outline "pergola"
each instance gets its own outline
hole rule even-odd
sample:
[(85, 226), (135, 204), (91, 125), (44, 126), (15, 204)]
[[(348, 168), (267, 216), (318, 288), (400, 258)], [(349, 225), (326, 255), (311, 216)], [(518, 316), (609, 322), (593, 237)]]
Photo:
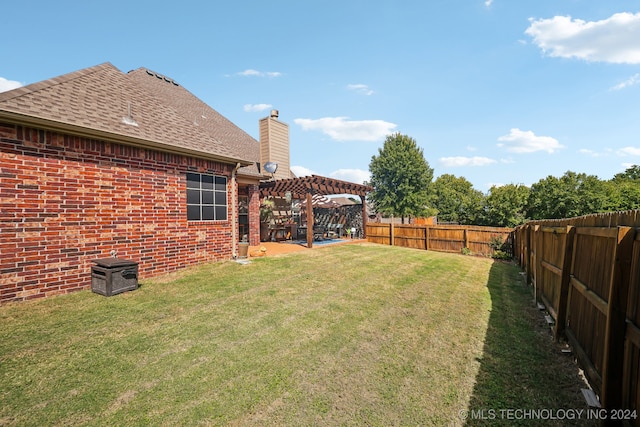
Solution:
[(264, 182), (260, 183), (260, 197), (272, 196), (277, 197), (286, 197), (288, 192), (291, 198), (303, 200), (306, 200), (307, 220), (307, 248), (313, 247), (313, 226), (314, 222), (312, 200), (313, 195), (323, 195), (348, 194), (360, 196), (362, 204), (363, 235), (365, 235), (365, 228), (367, 220), (366, 203), (366, 193), (373, 191), (373, 187), (316, 175)]

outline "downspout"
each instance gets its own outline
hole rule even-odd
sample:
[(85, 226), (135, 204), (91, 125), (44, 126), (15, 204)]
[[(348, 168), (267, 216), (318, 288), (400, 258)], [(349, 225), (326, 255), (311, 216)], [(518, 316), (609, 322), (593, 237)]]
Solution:
[(238, 199), (237, 195), (238, 193), (237, 180), (236, 178), (238, 169), (242, 166), (238, 161), (232, 172), (231, 180), (232, 186), (232, 210), (231, 214), (232, 218), (232, 258), (236, 260), (238, 256), (237, 251), (237, 218), (238, 212), (237, 199)]

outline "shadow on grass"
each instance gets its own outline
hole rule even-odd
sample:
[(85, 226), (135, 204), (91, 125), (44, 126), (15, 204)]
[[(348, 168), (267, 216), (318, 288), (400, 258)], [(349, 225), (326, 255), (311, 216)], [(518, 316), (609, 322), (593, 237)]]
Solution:
[(586, 386), (572, 357), (561, 354), (561, 345), (553, 341), (551, 334), (542, 315), (535, 306), (531, 287), (524, 282), (517, 264), (495, 261), (490, 271), (488, 284), (491, 300), (491, 311), (478, 373), (468, 410), (460, 414), (461, 419), (466, 419), (466, 426), (489, 425), (543, 425), (547, 426), (594, 425), (598, 424), (587, 419), (587, 407), (581, 392)]

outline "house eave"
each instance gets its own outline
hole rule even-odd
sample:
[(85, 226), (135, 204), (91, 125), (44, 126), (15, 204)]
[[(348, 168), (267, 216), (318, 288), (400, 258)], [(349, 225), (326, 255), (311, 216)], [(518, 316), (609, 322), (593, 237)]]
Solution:
[(72, 124), (52, 120), (8, 111), (4, 110), (0, 110), (0, 121), (5, 121), (14, 124), (33, 127), (95, 139), (99, 139), (122, 144), (143, 148), (156, 150), (185, 156), (203, 158), (209, 160), (232, 164), (236, 164), (240, 163), (241, 166), (248, 166), (254, 163), (254, 162), (243, 159), (215, 154), (209, 152), (175, 146), (161, 142), (132, 137), (107, 131), (89, 128)]

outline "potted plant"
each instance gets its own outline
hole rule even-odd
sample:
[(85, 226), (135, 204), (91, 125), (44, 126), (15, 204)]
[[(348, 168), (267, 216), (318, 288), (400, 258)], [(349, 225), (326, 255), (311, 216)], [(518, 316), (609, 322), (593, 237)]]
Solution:
[(243, 259), (247, 258), (248, 254), (249, 245), (248, 238), (248, 237), (245, 233), (242, 238), (238, 245), (238, 258)]

